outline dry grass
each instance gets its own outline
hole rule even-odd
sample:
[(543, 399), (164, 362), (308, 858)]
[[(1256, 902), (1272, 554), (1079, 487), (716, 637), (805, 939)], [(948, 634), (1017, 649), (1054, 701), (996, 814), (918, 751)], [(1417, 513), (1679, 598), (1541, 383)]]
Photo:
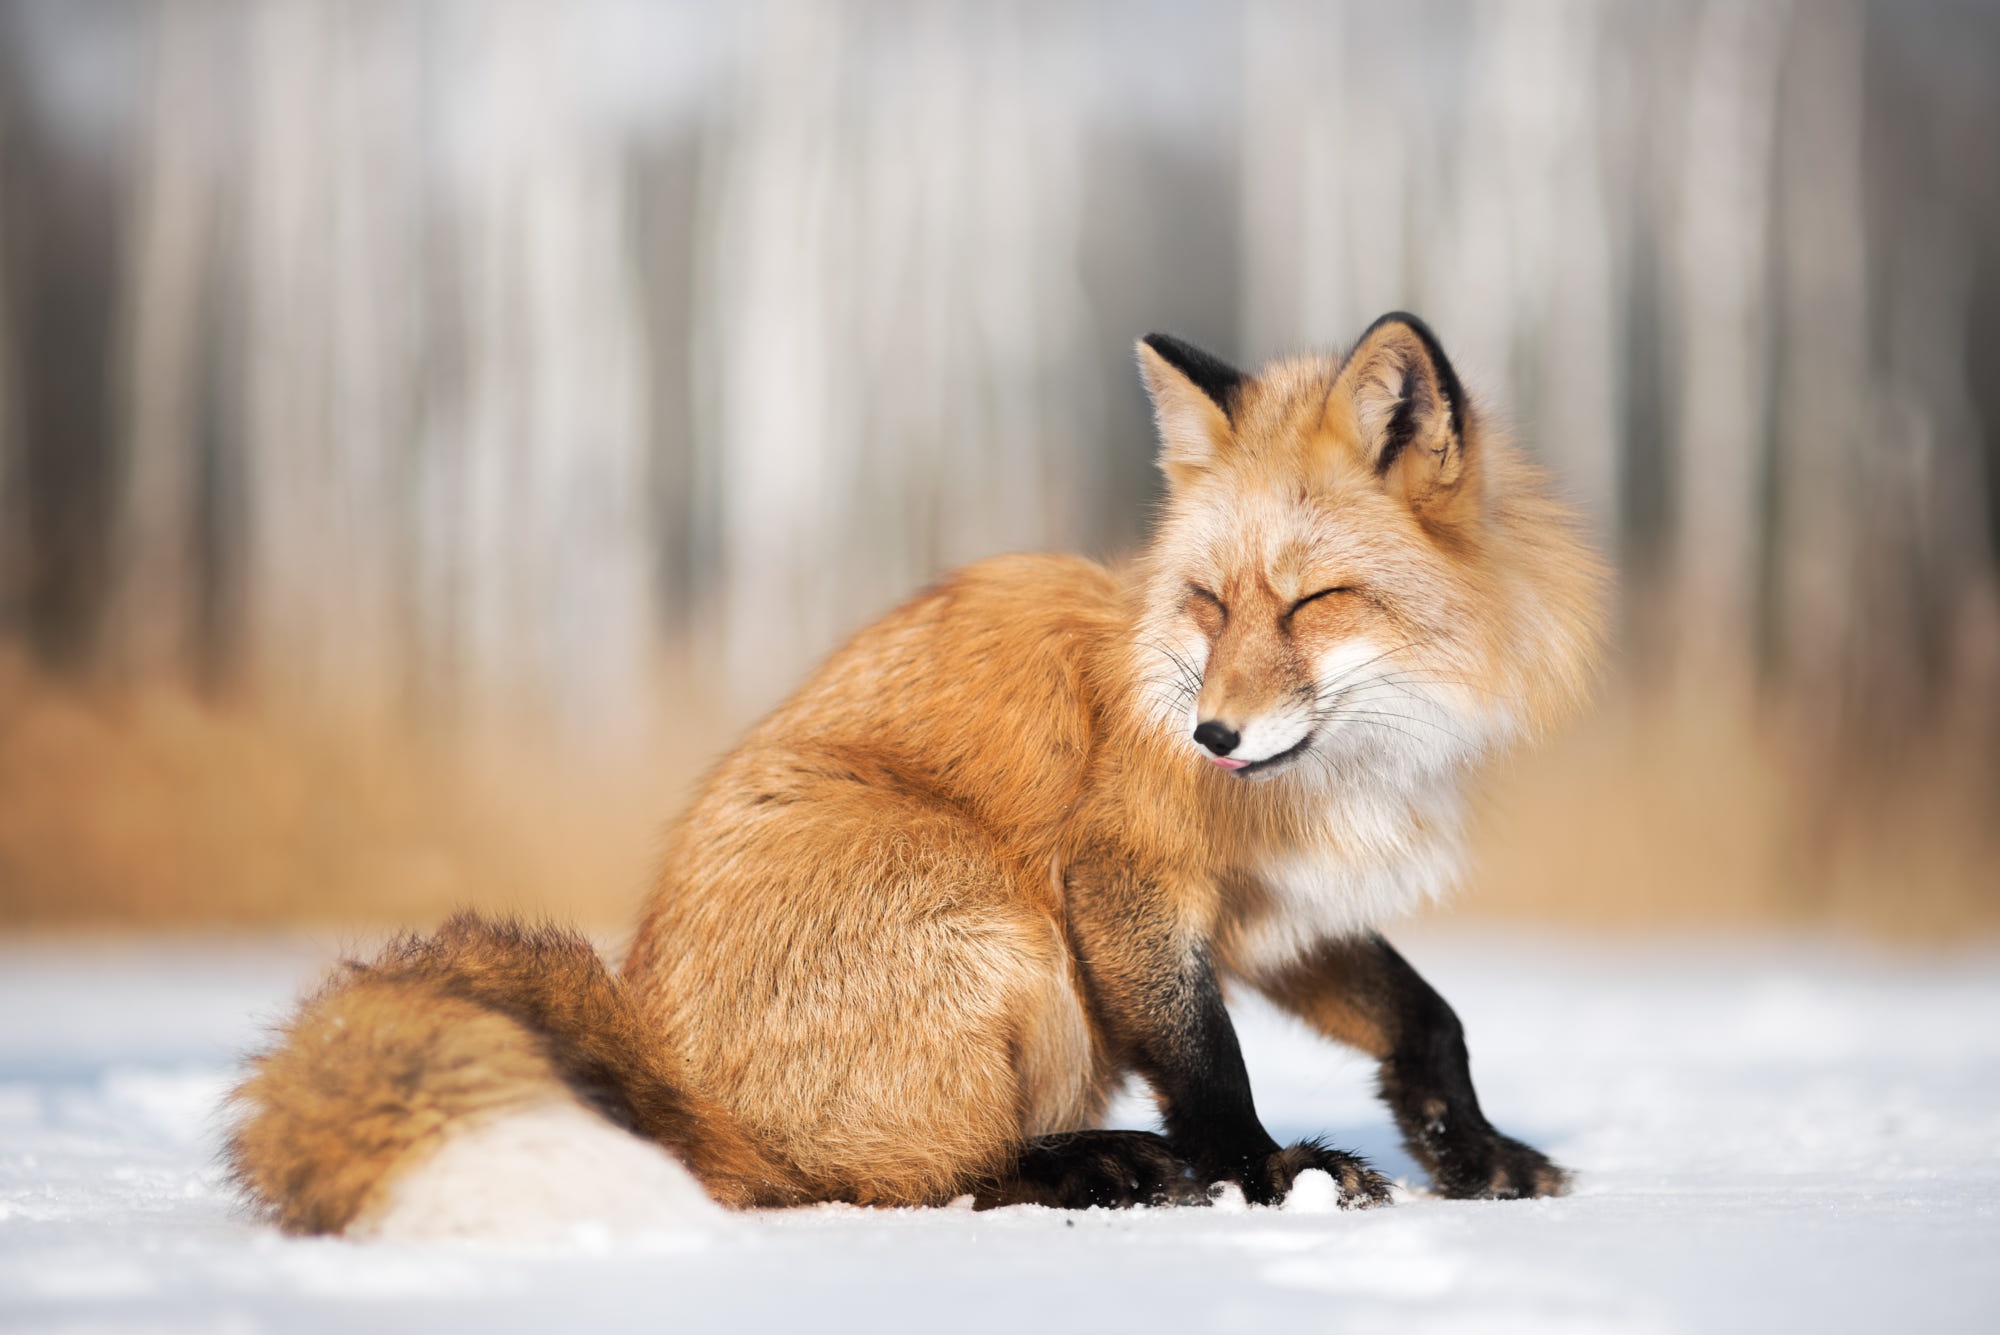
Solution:
[(1473, 913), (1558, 920), (1603, 927), (1812, 925), (1878, 936), (1940, 941), (2000, 933), (2000, 771), (1967, 740), (1990, 732), (1941, 727), (1934, 739), (1875, 769), (1839, 765), (1799, 747), (1745, 702), (1719, 706), (1713, 697), (1616, 695), (1586, 722), (1498, 774), (1475, 826), (1475, 877), (1459, 907)]
[[(458, 905), (542, 912), (622, 930), (647, 882), (662, 826), (726, 735), (636, 749), (649, 759), (607, 764), (527, 742), (455, 748), (207, 706), (175, 688), (93, 693), (41, 682), (16, 658), (0, 658), (0, 926), (265, 925), (304, 921), (372, 926), (432, 922)], [(1616, 695), (1587, 723), (1498, 775), (1476, 825), (1476, 875), (1454, 912), (1610, 927), (1806, 924), (1931, 941), (2000, 933), (2000, 839), (1994, 758), (1940, 741), (1888, 774), (1829, 781), (1823, 767), (1790, 751), (1744, 708)]]
[(591, 923), (624, 925), (643, 890), (665, 816), (678, 804), (700, 760), (592, 764), (532, 743), (451, 749), (382, 733), (323, 727), (208, 706), (175, 687), (90, 693), (39, 681), (15, 660), (0, 660), (0, 925), (270, 924), (303, 921), (376, 925), (423, 923), (464, 904), (503, 910), (553, 911)]

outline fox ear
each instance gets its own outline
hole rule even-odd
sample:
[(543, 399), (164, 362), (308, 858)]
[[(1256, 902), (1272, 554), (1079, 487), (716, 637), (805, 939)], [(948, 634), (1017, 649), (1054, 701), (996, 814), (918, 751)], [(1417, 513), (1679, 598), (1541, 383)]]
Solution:
[(1161, 446), (1159, 463), (1174, 484), (1183, 485), (1210, 465), (1232, 439), (1231, 412), (1246, 377), (1228, 364), (1170, 335), (1153, 333), (1140, 340), (1136, 353), (1154, 410)]
[(1458, 492), (1470, 471), (1466, 426), (1465, 394), (1455, 372), (1430, 328), (1415, 315), (1395, 311), (1380, 318), (1366, 331), (1343, 366), (1328, 404), (1328, 413), (1349, 412), (1364, 457), (1387, 487), (1420, 511)]

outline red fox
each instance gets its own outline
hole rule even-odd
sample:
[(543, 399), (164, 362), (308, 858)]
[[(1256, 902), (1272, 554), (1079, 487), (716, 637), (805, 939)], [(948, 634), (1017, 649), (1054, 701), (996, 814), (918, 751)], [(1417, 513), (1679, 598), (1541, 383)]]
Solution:
[[(1050, 555), (1001, 557), (958, 570), (853, 638), (719, 764), (677, 825), (621, 975), (575, 934), (460, 918), (341, 973), (291, 1021), (239, 1088), (230, 1162), (249, 1196), (294, 1231), (391, 1230), (416, 1204), (493, 1174), (509, 1118), (541, 1117), (542, 1139), (604, 1138), (665, 1163), (618, 1176), (670, 1195), (675, 1162), (722, 1205), (1024, 1203), (1071, 1207), (1198, 1202), (1231, 1182), (1254, 1204), (1280, 1201), (1303, 1170), (1325, 1170), (1347, 1205), (1386, 1200), (1389, 1184), (1359, 1158), (1312, 1142), (1280, 1147), (1260, 1122), (1222, 988), (1241, 984), (1380, 1061), (1380, 1089), (1414, 1158), (1447, 1197), (1558, 1194), (1566, 1172), (1482, 1115), (1455, 1013), (1374, 929), (1447, 888), (1459, 874), (1461, 795), (1479, 763), (1564, 717), (1586, 696), (1599, 652), (1603, 575), (1541, 474), (1488, 425), (1425, 323), (1399, 312), (1376, 321), (1346, 357), (1298, 356), (1248, 375), (1170, 336), (1148, 335), (1136, 350), (1156, 418), (1168, 494), (1148, 545), (1127, 568)], [(1098, 1130), (1111, 1093), (1133, 1072), (1151, 1086), (1161, 1133)], [(452, 1146), (483, 1135), (476, 1171), (439, 1175)]]

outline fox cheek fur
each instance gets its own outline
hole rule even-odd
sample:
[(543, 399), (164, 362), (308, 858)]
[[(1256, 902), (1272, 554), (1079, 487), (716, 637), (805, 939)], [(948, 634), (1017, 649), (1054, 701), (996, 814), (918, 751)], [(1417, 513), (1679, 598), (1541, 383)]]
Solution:
[[(1452, 1010), (1375, 930), (1457, 879), (1461, 790), (1476, 762), (1570, 714), (1585, 695), (1598, 653), (1602, 576), (1539, 473), (1488, 428), (1427, 326), (1401, 313), (1376, 322), (1345, 358), (1300, 356), (1247, 375), (1171, 337), (1148, 336), (1137, 355), (1155, 410), (1169, 498), (1144, 553), (1117, 570), (1068, 557), (1002, 557), (955, 572), (853, 638), (715, 768), (675, 827), (622, 974), (573, 933), (461, 918), (340, 972), (292, 1018), (237, 1091), (230, 1163), (247, 1194), (289, 1229), (409, 1235), (483, 1214), (466, 1199), (467, 1163), (490, 1164), (479, 1189), (548, 1207), (552, 1184), (587, 1179), (620, 1219), (810, 1202), (1091, 1206), (1198, 1201), (1232, 1181), (1254, 1202), (1281, 1200), (1300, 1171), (1326, 1170), (1349, 1205), (1385, 1200), (1388, 1184), (1357, 1158), (1312, 1141), (1280, 1147), (1261, 1124), (1221, 989), (1226, 981), (1256, 989), (1330, 1038), (1369, 1053), (1410, 1152), (1447, 1196), (1518, 1196), (1562, 1191), (1564, 1171), (1487, 1122), (1472, 1086), (1463, 1032)], [(1129, 1072), (1147, 1080), (1161, 1109), (1162, 1133), (1097, 1130), (1111, 1092)], [(505, 1164), (557, 1143), (581, 1169)]]

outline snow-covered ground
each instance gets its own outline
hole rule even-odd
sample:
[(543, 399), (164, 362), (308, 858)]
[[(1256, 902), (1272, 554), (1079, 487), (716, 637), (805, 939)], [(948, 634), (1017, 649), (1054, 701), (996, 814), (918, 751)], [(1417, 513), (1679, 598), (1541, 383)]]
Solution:
[[(1496, 1122), (1578, 1170), (1576, 1194), (1552, 1202), (1466, 1203), (1430, 1199), (1370, 1094), (1371, 1070), (1261, 1007), (1238, 1003), (1239, 1023), (1264, 1119), (1279, 1136), (1321, 1132), (1368, 1154), (1414, 1189), (1395, 1207), (1357, 1213), (1220, 1209), (1118, 1213), (814, 1210), (749, 1217), (728, 1234), (699, 1242), (581, 1236), (567, 1248), (428, 1248), (285, 1239), (239, 1212), (215, 1170), (216, 1104), (237, 1054), (341, 943), (0, 941), (0, 1330), (431, 1330), (462, 1323), (491, 1331), (593, 1329), (1058, 1331), (1529, 1330), (2000, 1330), (2000, 953), (1888, 954), (1817, 943), (1689, 941), (1641, 946), (1463, 929), (1407, 936), (1401, 944), (1466, 1018), (1483, 1102)], [(1127, 1101), (1128, 1124), (1145, 1124), (1146, 1104)]]

